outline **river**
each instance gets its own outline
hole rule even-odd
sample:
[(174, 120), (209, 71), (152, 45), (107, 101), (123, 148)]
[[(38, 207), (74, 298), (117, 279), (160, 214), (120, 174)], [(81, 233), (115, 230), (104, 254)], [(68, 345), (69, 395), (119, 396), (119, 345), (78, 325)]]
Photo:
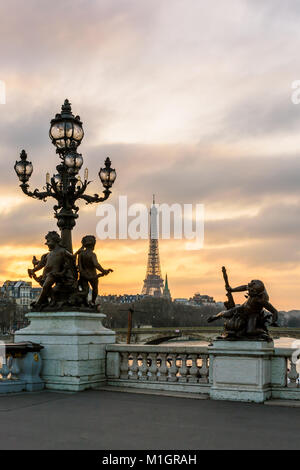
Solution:
[[(298, 339), (290, 337), (282, 337), (274, 340), (274, 344), (276, 348), (292, 348), (292, 347), (300, 349), (300, 339)], [(208, 341), (204, 341), (190, 340), (192, 341), (184, 340), (172, 340), (167, 342), (161, 343), (161, 345), (165, 345), (196, 346), (208, 346), (209, 342)]]

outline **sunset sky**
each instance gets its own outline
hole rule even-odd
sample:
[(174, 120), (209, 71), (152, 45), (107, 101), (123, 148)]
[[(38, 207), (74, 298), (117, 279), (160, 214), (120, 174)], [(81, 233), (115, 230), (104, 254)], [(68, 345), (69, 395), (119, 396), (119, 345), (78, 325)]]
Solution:
[[(100, 192), (102, 188), (97, 173), (108, 155), (118, 173), (110, 201), (117, 205), (118, 195), (127, 195), (129, 203), (150, 204), (154, 192), (158, 203), (201, 203), (205, 205), (205, 242), (202, 250), (185, 251), (185, 240), (160, 240), (160, 252), (163, 277), (167, 271), (172, 297), (189, 297), (198, 291), (224, 301), (224, 285), (221, 272), (222, 264), (228, 269), (232, 286), (245, 283), (254, 278), (264, 280), (274, 306), (283, 310), (300, 308), (299, 282), (300, 278), (300, 106), (292, 103), (292, 82), (300, 79), (300, 3), (296, 0), (229, 0), (215, 3), (199, 0), (64, 0), (57, 2), (42, 0), (0, 0), (0, 79), (6, 83), (6, 105), (0, 104), (0, 281), (26, 279), (32, 256), (45, 253), (44, 236), (48, 230), (56, 230), (51, 201), (44, 203), (26, 197), (20, 190), (13, 166), (21, 150), (25, 148), (35, 168), (30, 182), (32, 188), (44, 186), (46, 172), (54, 173), (58, 158), (48, 136), (50, 119), (58, 112), (65, 97), (71, 101), (74, 114), (80, 114), (86, 134), (80, 148), (91, 179), (90, 193)], [(103, 266), (113, 268), (114, 272), (100, 282), (101, 293), (137, 293), (141, 291), (146, 269), (148, 240), (98, 240), (97, 253)], [(78, 220), (73, 234), (75, 248), (79, 247), (81, 236), (96, 233), (96, 206), (86, 206), (82, 201)]]

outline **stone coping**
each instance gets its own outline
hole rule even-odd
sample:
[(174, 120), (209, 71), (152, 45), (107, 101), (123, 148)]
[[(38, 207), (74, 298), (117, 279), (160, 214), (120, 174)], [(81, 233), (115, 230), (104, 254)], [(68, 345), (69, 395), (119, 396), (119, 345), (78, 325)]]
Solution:
[(40, 352), (44, 347), (41, 345), (36, 343), (30, 342), (21, 342), (17, 343), (6, 343), (5, 346), (5, 352), (9, 354), (17, 354), (15, 353), (25, 354), (29, 352)]
[(46, 336), (102, 336), (106, 335), (115, 336), (115, 332), (103, 326), (102, 321), (107, 316), (102, 313), (96, 313), (76, 311), (42, 312), (29, 312), (26, 316), (30, 321), (28, 326), (15, 332), (15, 340), (19, 342), (27, 337)]
[(243, 350), (254, 349), (259, 350), (266, 349), (270, 349), (274, 348), (274, 344), (273, 342), (249, 340), (238, 341), (234, 341), (218, 339), (214, 340), (210, 348), (225, 349)]
[(72, 312), (30, 312), (25, 315), (28, 318), (50, 318), (48, 319), (55, 318), (59, 318), (63, 319), (68, 318), (81, 318), (85, 319), (89, 318), (96, 319), (106, 318), (106, 315), (102, 313), (79, 312), (74, 312), (70, 311)]
[(231, 355), (229, 354), (238, 355), (245, 355), (243, 354), (252, 355), (257, 355), (266, 354), (274, 355), (274, 342), (258, 341), (233, 341), (215, 340), (212, 345), (209, 346), (208, 349), (210, 353), (216, 355), (220, 354)]
[[(128, 344), (123, 344), (110, 344), (106, 346), (107, 352), (120, 352), (124, 351), (129, 352), (168, 352), (173, 353), (177, 352), (186, 353), (210, 354), (212, 346), (202, 346), (200, 347), (196, 345), (191, 346), (163, 345)], [(275, 356), (284, 357), (290, 357), (295, 349), (289, 348), (275, 348), (273, 352), (270, 348), (266, 349)]]
[(134, 345), (122, 344), (109, 344), (106, 348), (106, 352), (129, 352), (162, 353), (170, 353), (205, 354), (209, 354), (208, 347), (202, 346), (200, 347), (196, 345), (194, 346), (185, 346), (169, 345), (171, 346), (166, 345), (162, 346), (163, 345), (152, 345), (138, 344)]
[(274, 353), (275, 356), (279, 356), (290, 357), (297, 348), (275, 348)]

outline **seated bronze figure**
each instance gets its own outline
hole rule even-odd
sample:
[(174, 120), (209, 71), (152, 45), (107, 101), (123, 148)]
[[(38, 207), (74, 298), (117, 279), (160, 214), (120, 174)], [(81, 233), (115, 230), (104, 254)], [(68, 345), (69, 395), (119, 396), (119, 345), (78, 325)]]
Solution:
[[(278, 312), (274, 306), (269, 301), (269, 297), (263, 282), (259, 280), (253, 280), (249, 283), (235, 288), (230, 287), (226, 276), (225, 282), (228, 300), (225, 304), (227, 309), (215, 315), (208, 318), (208, 322), (212, 322), (221, 318), (225, 318), (224, 329), (224, 334), (221, 339), (232, 340), (259, 340), (272, 341), (267, 328), (269, 321), (271, 320), (270, 326), (277, 326)], [(233, 292), (241, 292), (247, 290), (247, 300), (241, 305), (235, 307), (232, 295)]]

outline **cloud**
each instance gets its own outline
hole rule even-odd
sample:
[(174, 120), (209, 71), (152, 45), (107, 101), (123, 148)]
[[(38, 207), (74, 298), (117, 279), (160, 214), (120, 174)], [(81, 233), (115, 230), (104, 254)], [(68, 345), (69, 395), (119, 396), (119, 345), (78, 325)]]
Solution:
[[(259, 204), (267, 198), (275, 198), (281, 196), (298, 196), (299, 192), (298, 176), (300, 168), (300, 159), (292, 155), (284, 155), (280, 158), (269, 158), (248, 154), (230, 156), (214, 154), (200, 144), (196, 146), (172, 146), (163, 148), (159, 146), (145, 147), (131, 147), (130, 157), (132, 163), (136, 163), (134, 172), (125, 169), (125, 181), (119, 181), (123, 187), (126, 183), (126, 173), (129, 173), (129, 184), (134, 187), (134, 191), (141, 194), (148, 188), (159, 195), (160, 200), (171, 202), (202, 202), (208, 204), (220, 204), (226, 211), (225, 202), (233, 206), (237, 205), (254, 203)], [(119, 155), (125, 154), (125, 162), (128, 152), (126, 148), (119, 151)]]
[[(285, 308), (284, 301), (295, 307), (298, 300), (293, 291), (298, 273), (299, 194), (300, 152), (298, 121), (299, 107), (291, 103), (291, 83), (299, 78), (298, 57), (300, 6), (296, 0), (284, 4), (278, 0), (229, 0), (215, 7), (201, 0), (191, 2), (188, 9), (181, 0), (153, 0), (149, 2), (134, 0), (96, 1), (62, 0), (58, 5), (44, 0), (29, 0), (25, 3), (13, 0), (0, 6), (0, 17), (4, 18), (0, 31), (1, 79), (7, 82), (7, 104), (0, 107), (0, 274), (2, 278), (24, 274), (31, 255), (28, 250), (42, 250), (44, 233), (56, 229), (51, 200), (45, 204), (28, 199), (21, 193), (13, 167), (21, 149), (25, 148), (34, 167), (31, 183), (32, 188), (44, 186), (45, 172), (55, 173), (58, 159), (48, 137), (49, 123), (67, 96), (71, 100), (74, 112), (80, 114), (85, 127), (85, 137), (80, 148), (92, 181), (88, 191), (101, 193), (102, 189), (97, 173), (108, 155), (118, 174), (110, 201), (117, 204), (117, 195), (128, 195), (129, 203), (140, 202), (149, 204), (154, 192), (158, 202), (205, 203), (206, 217), (205, 248), (198, 252), (187, 253), (181, 243), (163, 241), (160, 245), (163, 271), (168, 270), (171, 285), (178, 296), (190, 296), (195, 289), (223, 297), (223, 286), (219, 276), (219, 266), (226, 262), (237, 274), (233, 280), (238, 283), (240, 274), (267, 276), (276, 291), (282, 280), (284, 286), (276, 296)], [(104, 261), (115, 266), (114, 275), (102, 281), (106, 289), (139, 291), (144, 274), (147, 254), (147, 241), (116, 241), (99, 242), (99, 252)], [(85, 233), (95, 233), (97, 219), (94, 209), (80, 203), (80, 216), (73, 234), (76, 247)]]
[[(213, 244), (218, 243), (245, 242), (249, 240), (260, 240), (266, 244), (270, 241), (281, 242), (291, 249), (290, 243), (297, 242), (299, 237), (300, 225), (300, 199), (297, 203), (289, 204), (276, 203), (267, 205), (261, 208), (256, 216), (247, 216), (228, 219), (214, 220), (206, 222), (206, 235), (209, 243)], [(276, 259), (278, 253), (275, 249), (272, 257)], [(294, 257), (295, 253), (291, 252), (291, 256)]]

